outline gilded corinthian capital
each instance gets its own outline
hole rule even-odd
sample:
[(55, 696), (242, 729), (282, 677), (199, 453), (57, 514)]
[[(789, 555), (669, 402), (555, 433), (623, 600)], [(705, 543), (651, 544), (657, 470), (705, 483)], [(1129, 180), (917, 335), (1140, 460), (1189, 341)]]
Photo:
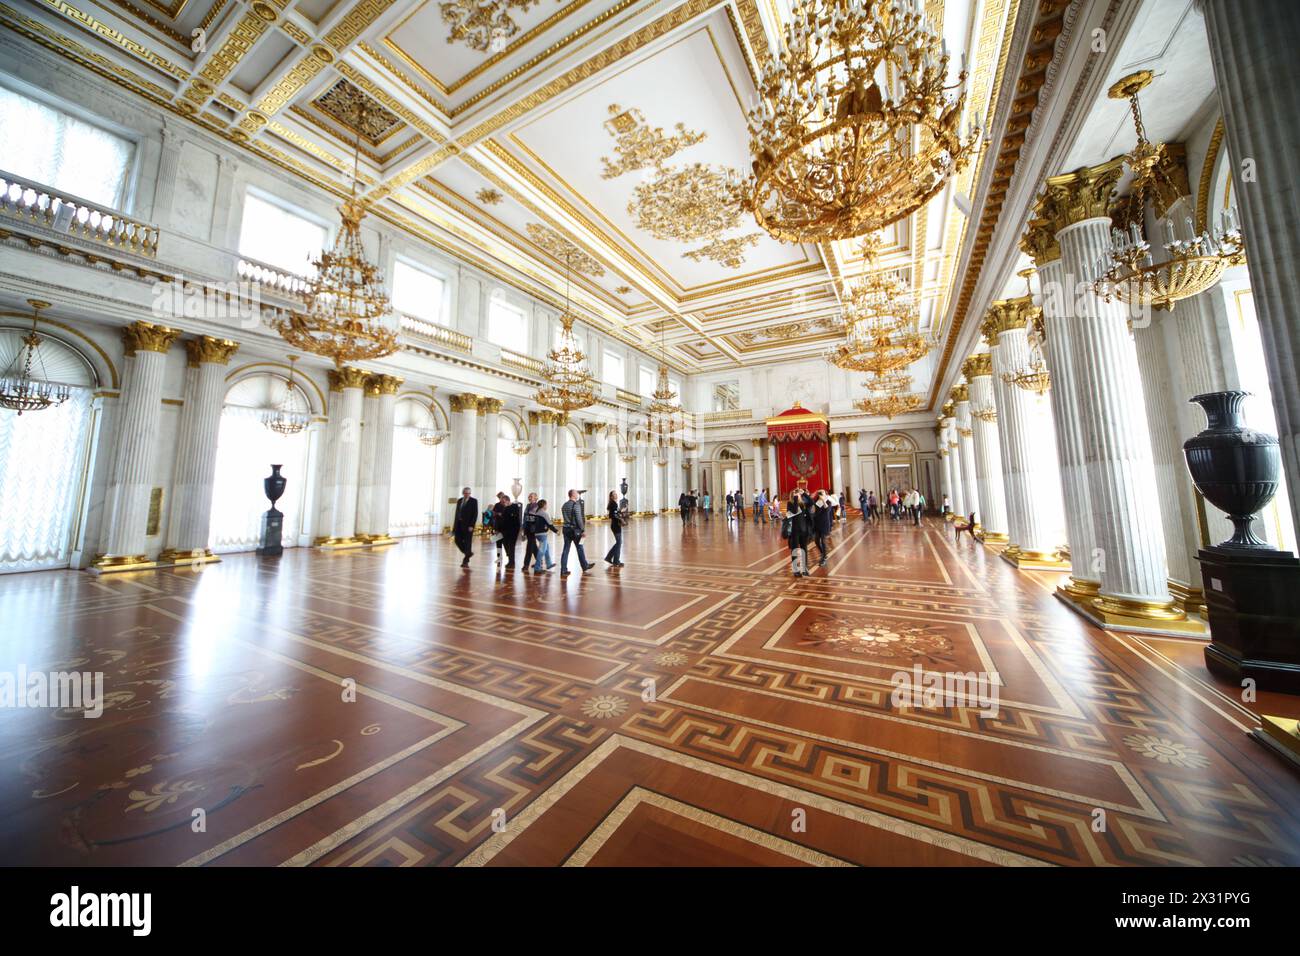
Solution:
[(969, 388), (967, 384), (963, 383), (953, 387), (950, 393), (951, 399), (958, 404), (969, 401)]
[(999, 335), (1003, 332), (1026, 327), (1033, 307), (1029, 296), (1012, 299), (997, 300), (992, 303), (985, 319), (981, 326), (981, 331), (990, 347), (997, 346)]
[(122, 332), (125, 354), (132, 357), (139, 351), (151, 351), (165, 354), (181, 334), (178, 330), (144, 321), (136, 321), (125, 327)]
[(379, 395), (396, 395), (400, 387), (404, 381), (402, 378), (385, 374), (379, 374), (374, 377), (377, 390)]
[(478, 410), (479, 415), (495, 414), (499, 414), (504, 406), (504, 401), (500, 399), (483, 397), (479, 399)]
[(356, 367), (346, 366), (340, 369), (328, 370), (327, 375), (331, 391), (341, 391), (354, 388), (359, 389), (365, 389), (370, 374)]
[(239, 344), (227, 339), (220, 339), (207, 336), (201, 336), (195, 339), (185, 341), (184, 345), (187, 355), (187, 366), (196, 368), (202, 363), (226, 365), (239, 348)]
[(1040, 200), (1038, 210), (1041, 216), (1049, 222), (1054, 235), (1070, 225), (1092, 218), (1109, 218), (1112, 198), (1123, 169), (1124, 157), (1118, 157), (1100, 165), (1081, 168), (1073, 172), (1050, 177), (1046, 181), (1046, 192)]
[(469, 393), (464, 393), (450, 396), (450, 406), (452, 411), (456, 412), (460, 412), (468, 410), (476, 410), (480, 401), (479, 396)]
[(985, 352), (972, 355), (963, 362), (961, 368), (963, 373), (968, 380), (978, 377), (992, 375), (992, 353)]

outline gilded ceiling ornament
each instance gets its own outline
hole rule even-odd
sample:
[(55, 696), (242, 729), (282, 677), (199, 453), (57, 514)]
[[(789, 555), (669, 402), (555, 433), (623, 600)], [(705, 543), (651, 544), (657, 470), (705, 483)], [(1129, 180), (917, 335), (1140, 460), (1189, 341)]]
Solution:
[(638, 184), (627, 207), (628, 213), (636, 218), (638, 226), (660, 240), (686, 242), (717, 238), (719, 234), (740, 224), (741, 211), (732, 199), (726, 171), (700, 163), (695, 163), (678, 169), (663, 170), (652, 180)]
[(519, 28), (510, 15), (510, 11), (526, 12), (538, 0), (449, 0), (438, 5), (444, 23), (451, 27), (447, 42), (461, 41), (474, 50), (485, 52), (491, 51), (495, 40), (503, 40), (518, 33)]
[(314, 105), (353, 133), (359, 133), (373, 145), (377, 145), (396, 127), (401, 124), (401, 120), (345, 79), (341, 79), (315, 100)]
[(626, 173), (651, 167), (658, 168), (669, 158), (681, 150), (703, 141), (708, 134), (689, 130), (680, 121), (675, 125), (676, 134), (671, 136), (665, 134), (662, 128), (649, 126), (641, 112), (635, 108), (624, 110), (619, 104), (612, 104), (608, 107), (611, 118), (603, 124), (615, 141), (615, 160), (602, 156), (602, 178), (613, 179)]
[(538, 223), (527, 223), (526, 232), (533, 243), (556, 259), (567, 262), (572, 271), (595, 277), (603, 276), (605, 271), (599, 262), (554, 230)]
[(726, 239), (716, 238), (698, 249), (689, 250), (681, 255), (697, 262), (708, 259), (718, 263), (727, 268), (738, 269), (744, 264), (744, 249), (758, 244), (759, 234), (751, 233)]
[(622, 285), (615, 288), (614, 291), (618, 294), (625, 295), (633, 291), (631, 287), (626, 285)]
[(504, 197), (502, 193), (493, 188), (482, 188), (476, 192), (476, 197), (480, 203), (491, 206), (496, 205), (503, 201)]

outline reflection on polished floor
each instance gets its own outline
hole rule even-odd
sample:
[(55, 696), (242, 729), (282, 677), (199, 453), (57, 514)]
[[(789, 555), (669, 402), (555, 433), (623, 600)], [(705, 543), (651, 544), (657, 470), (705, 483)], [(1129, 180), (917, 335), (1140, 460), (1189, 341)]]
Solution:
[[(287, 552), (280, 561), (239, 554), (202, 569), (97, 577), (71, 571), (12, 575), (0, 580), (0, 669), (104, 671), (107, 710), (98, 721), (50, 710), (0, 710), (0, 862), (15, 864), (618, 865), (1064, 865), (1300, 865), (1300, 778), (1247, 736), (1260, 711), (1295, 714), (1295, 699), (1272, 697), (1245, 706), (1203, 669), (1200, 643), (1099, 632), (1052, 598), (1053, 574), (1017, 572), (969, 538), (955, 544), (941, 523), (841, 526), (827, 568), (795, 581), (775, 527), (714, 520), (688, 528), (668, 517), (635, 521), (625, 535), (625, 569), (564, 578), (498, 571), (485, 544), (465, 572), (449, 540), (415, 537), (383, 552)], [(965, 706), (895, 706), (891, 677), (918, 664), (925, 672), (987, 672), (999, 689), (996, 714)], [(594, 560), (607, 548), (607, 528), (589, 534)]]

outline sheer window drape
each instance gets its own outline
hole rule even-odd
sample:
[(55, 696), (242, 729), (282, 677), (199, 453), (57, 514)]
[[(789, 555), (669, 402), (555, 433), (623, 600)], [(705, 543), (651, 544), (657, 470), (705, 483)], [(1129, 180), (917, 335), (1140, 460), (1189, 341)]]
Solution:
[(270, 506), (263, 489), (263, 479), (271, 474), (270, 464), (282, 464), (281, 474), (287, 479), (285, 494), (275, 505), (284, 515), (282, 542), (285, 547), (296, 546), (307, 481), (308, 430), (292, 436), (281, 436), (264, 426), (265, 410), (226, 405), (223, 410), (219, 434), (209, 546), (214, 552), (252, 551), (260, 545), (261, 516)]
[(124, 208), (135, 145), (129, 140), (42, 103), (0, 86), (0, 169), (92, 202), (117, 209)]
[(439, 459), (443, 445), (429, 446), (419, 441), (417, 427), (398, 427), (394, 429), (393, 452), (389, 522), (390, 534), (397, 537), (432, 533), (435, 486), (435, 480)]
[(86, 451), (93, 396), (89, 389), (74, 388), (69, 399), (61, 405), (20, 416), (13, 412), (0, 410), (0, 573), (65, 567), (68, 562), (73, 528), (80, 499), (86, 462)]

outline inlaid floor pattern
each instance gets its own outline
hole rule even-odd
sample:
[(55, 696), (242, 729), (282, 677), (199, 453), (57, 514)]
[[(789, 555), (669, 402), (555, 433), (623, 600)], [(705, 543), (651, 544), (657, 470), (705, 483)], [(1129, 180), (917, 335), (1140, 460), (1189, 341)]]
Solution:
[[(1099, 632), (1052, 597), (1057, 574), (1017, 572), (969, 538), (955, 544), (942, 522), (840, 525), (826, 567), (796, 581), (776, 527), (715, 519), (684, 528), (676, 517), (636, 520), (626, 533), (623, 570), (605, 568), (608, 528), (594, 525), (586, 549), (597, 568), (565, 578), (497, 569), (486, 541), (465, 572), (449, 539), (412, 538), (382, 552), (288, 552), (279, 560), (234, 554), (209, 567), (95, 577), (69, 570), (0, 578), (0, 669), (101, 671), (106, 677), (103, 717), (48, 709), (0, 709), (0, 862), (8, 864), (317, 865), (1300, 865), (1300, 778), (1247, 736), (1261, 712), (1295, 712), (1293, 698), (1245, 703), (1204, 671), (1198, 643)], [(899, 673), (985, 674), (998, 700), (893, 700)]]

